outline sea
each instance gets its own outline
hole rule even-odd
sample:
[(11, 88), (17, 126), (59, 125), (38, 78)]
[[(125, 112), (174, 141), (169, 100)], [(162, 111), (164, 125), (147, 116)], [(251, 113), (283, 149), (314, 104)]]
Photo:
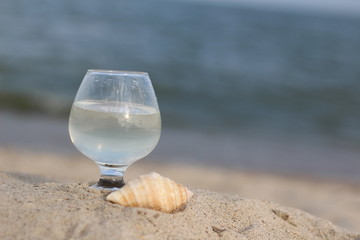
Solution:
[[(166, 161), (183, 162), (196, 165), (211, 165), (254, 170), (331, 177), (360, 181), (360, 15), (332, 14), (313, 12), (255, 8), (241, 5), (199, 2), (134, 0), (117, 1), (77, 0), (50, 1), (1, 0), (0, 8), (0, 145), (13, 144), (6, 141), (12, 138), (14, 143), (28, 139), (27, 144), (42, 144), (46, 134), (54, 133), (43, 128), (59, 128), (56, 135), (67, 138), (66, 121), (74, 97), (87, 69), (103, 69), (141, 71), (149, 73), (158, 99), (162, 118), (163, 134), (157, 147), (150, 157)], [(56, 118), (57, 126), (36, 123), (33, 114)], [(11, 111), (30, 114), (29, 119), (23, 115), (15, 120)], [(70, 144), (56, 142), (57, 148), (71, 149)], [(21, 131), (17, 124), (28, 129), (34, 129), (32, 133)]]

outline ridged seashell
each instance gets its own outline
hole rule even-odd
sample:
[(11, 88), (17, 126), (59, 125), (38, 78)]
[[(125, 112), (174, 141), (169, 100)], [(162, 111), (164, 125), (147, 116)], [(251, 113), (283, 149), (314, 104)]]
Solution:
[(106, 200), (128, 207), (140, 207), (152, 209), (168, 213), (174, 212), (184, 207), (193, 195), (193, 193), (184, 186), (175, 182), (168, 178), (162, 176), (152, 171), (151, 173), (141, 176), (129, 182), (123, 187), (117, 191), (110, 193), (106, 198)]

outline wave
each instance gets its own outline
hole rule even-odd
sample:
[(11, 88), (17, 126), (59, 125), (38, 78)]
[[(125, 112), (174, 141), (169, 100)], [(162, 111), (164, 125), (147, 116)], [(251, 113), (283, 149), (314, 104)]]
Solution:
[(42, 114), (51, 116), (64, 117), (68, 116), (69, 112), (70, 112), (70, 108), (68, 104), (54, 104), (49, 98), (37, 96), (32, 95), (28, 93), (12, 92), (0, 92), (0, 109), (14, 111), (24, 113), (31, 113)]

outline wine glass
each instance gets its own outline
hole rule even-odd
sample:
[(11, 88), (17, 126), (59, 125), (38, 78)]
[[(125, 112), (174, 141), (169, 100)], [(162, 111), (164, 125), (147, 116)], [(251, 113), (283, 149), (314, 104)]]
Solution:
[(106, 189), (115, 190), (120, 188), (125, 185), (123, 178), (125, 172), (128, 166), (149, 154), (156, 146), (160, 137), (161, 129), (161, 121), (159, 109), (155, 93), (150, 79), (148, 74), (143, 72), (120, 71), (106, 70), (92, 70), (88, 70), (80, 86), (71, 109), (69, 121), (69, 133), (72, 142), (78, 150), (96, 163), (100, 169), (101, 175), (100, 179), (97, 184), (91, 186), (100, 189)]

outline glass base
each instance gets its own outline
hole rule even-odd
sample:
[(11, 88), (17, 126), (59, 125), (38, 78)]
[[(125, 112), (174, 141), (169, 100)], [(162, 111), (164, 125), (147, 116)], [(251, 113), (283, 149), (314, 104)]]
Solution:
[(97, 183), (89, 187), (103, 190), (107, 190), (114, 191), (118, 190), (125, 185), (125, 183), (122, 177), (120, 178), (119, 178), (115, 176), (102, 176)]
[(91, 188), (95, 188), (97, 189), (115, 191), (119, 189), (125, 185), (124, 178), (123, 180), (124, 173), (128, 166), (118, 165), (114, 165), (102, 164), (96, 163), (99, 167), (101, 172), (101, 176), (99, 180), (96, 184), (91, 186)]

